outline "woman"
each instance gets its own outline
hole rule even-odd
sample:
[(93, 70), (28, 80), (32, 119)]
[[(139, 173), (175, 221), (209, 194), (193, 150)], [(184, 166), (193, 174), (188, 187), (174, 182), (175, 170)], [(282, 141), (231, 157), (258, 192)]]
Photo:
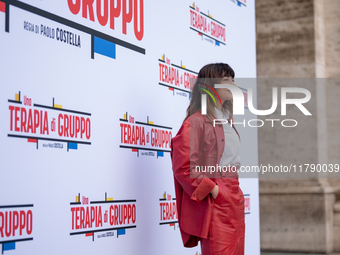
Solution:
[[(232, 120), (232, 95), (229, 89), (223, 88), (215, 88), (215, 84), (221, 84), (226, 83), (235, 85), (233, 79), (235, 75), (233, 70), (228, 64), (218, 63), (204, 66), (199, 72), (197, 80), (192, 89), (192, 96), (185, 120), (177, 134), (171, 141), (171, 156), (173, 168), (180, 229), (184, 246), (189, 247), (197, 246), (199, 241), (201, 242), (202, 255), (229, 255), (233, 254), (238, 255), (244, 254), (245, 223), (244, 218), (244, 196), (239, 186), (237, 170), (240, 166), (240, 139), (234, 125), (226, 124), (222, 121), (214, 126), (214, 119)], [(202, 94), (206, 94), (206, 115), (202, 115), (201, 110)]]

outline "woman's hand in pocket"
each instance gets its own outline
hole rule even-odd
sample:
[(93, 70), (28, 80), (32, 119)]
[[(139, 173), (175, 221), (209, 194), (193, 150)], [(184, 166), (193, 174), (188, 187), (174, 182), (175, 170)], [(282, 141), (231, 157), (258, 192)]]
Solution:
[(213, 189), (212, 189), (210, 193), (211, 193), (214, 200), (215, 200), (215, 199), (217, 196), (219, 192), (219, 186), (216, 184)]

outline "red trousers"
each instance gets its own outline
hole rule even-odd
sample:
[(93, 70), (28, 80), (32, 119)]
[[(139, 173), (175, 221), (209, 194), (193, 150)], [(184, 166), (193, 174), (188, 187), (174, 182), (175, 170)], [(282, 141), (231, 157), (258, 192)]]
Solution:
[(200, 238), (201, 243), (202, 255), (244, 255), (245, 224), (244, 209), (244, 198), (243, 193), (239, 186), (238, 176), (237, 178), (222, 178), (218, 179), (219, 192), (213, 203), (213, 210), (208, 239)]

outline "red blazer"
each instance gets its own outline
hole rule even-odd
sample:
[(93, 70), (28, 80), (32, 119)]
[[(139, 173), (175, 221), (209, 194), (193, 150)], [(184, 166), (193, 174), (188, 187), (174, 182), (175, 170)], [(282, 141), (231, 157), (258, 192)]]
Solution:
[(215, 166), (220, 163), (220, 159), (224, 150), (225, 143), (223, 126), (220, 124), (213, 126), (205, 115), (201, 115), (200, 110), (193, 114), (183, 123), (176, 136), (171, 139), (171, 157), (174, 176), (178, 220), (184, 247), (193, 247), (198, 245), (199, 238), (207, 238), (208, 236), (212, 213), (213, 203), (213, 199), (210, 193), (213, 188), (216, 184), (223, 185), (215, 174), (204, 173), (195, 171), (195, 166)]

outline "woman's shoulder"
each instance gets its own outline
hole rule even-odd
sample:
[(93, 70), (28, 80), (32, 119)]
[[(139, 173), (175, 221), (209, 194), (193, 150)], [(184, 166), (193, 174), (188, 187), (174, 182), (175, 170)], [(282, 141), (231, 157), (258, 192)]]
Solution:
[(206, 122), (206, 120), (208, 120), (206, 116), (201, 114), (201, 111), (197, 111), (191, 115), (185, 120), (183, 124), (189, 125), (192, 124)]
[(191, 139), (197, 140), (196, 139), (196, 138), (208, 140), (215, 140), (215, 133), (213, 130), (213, 126), (209, 120), (206, 116), (207, 115), (202, 115), (200, 111), (197, 111), (188, 117), (182, 124), (175, 137), (173, 137), (171, 142), (172, 146), (183, 146), (183, 144), (190, 144)]
[(196, 112), (189, 116), (183, 123), (180, 129), (193, 129), (198, 130), (203, 128), (207, 122), (208, 121), (209, 123), (209, 121), (204, 114), (203, 116), (200, 111), (196, 111)]
[(189, 116), (182, 124), (178, 132), (178, 134), (183, 133), (187, 133), (191, 131), (193, 131), (199, 134), (201, 134), (206, 128), (207, 130), (207, 126), (212, 126), (209, 120), (206, 116), (201, 114), (201, 111), (196, 111), (196, 112)]

